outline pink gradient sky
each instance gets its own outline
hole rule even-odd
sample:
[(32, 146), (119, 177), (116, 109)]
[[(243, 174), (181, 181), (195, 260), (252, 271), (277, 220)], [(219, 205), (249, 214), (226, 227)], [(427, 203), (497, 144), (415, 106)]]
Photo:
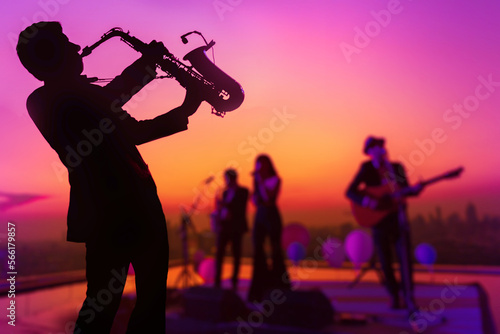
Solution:
[[(193, 34), (187, 46), (181, 43), (179, 36), (193, 29), (202, 32), (208, 40), (214, 39), (216, 63), (243, 85), (247, 97), (242, 106), (222, 119), (211, 115), (207, 103), (191, 118), (189, 131), (144, 145), (140, 149), (155, 178), (167, 217), (177, 223), (180, 204), (189, 205), (198, 191), (204, 194), (202, 203), (213, 194), (222, 181), (219, 175), (229, 165), (237, 167), (243, 184), (249, 185), (254, 156), (262, 151), (271, 154), (284, 181), (281, 201), (285, 222), (298, 219), (307, 224), (352, 221), (343, 192), (364, 157), (360, 151), (367, 134), (385, 136), (391, 157), (406, 164), (412, 183), (462, 165), (466, 170), (461, 179), (428, 188), (421, 197), (412, 201), (412, 213), (431, 210), (437, 206), (461, 212), (468, 202), (473, 201), (483, 213), (499, 215), (500, 156), (495, 150), (500, 140), (499, 122), (500, 92), (500, 4), (497, 0), (463, 1), (350, 1), (180, 1), (173, 5), (165, 1), (95, 1), (42, 0), (5, 3), (0, 43), (2, 53), (0, 86), (2, 118), (0, 125), (0, 193), (30, 194), (48, 196), (43, 199), (1, 212), (2, 220), (15, 220), (29, 227), (31, 235), (63, 235), (69, 189), (66, 173), (60, 170), (58, 159), (29, 118), (25, 109), (25, 98), (41, 84), (24, 70), (17, 58), (13, 44), (19, 32), (32, 22), (44, 19), (59, 21), (70, 40), (82, 46), (91, 44), (112, 27), (119, 26), (145, 42), (160, 40), (179, 58), (203, 42)], [(182, 101), (184, 90), (173, 80), (163, 80), (125, 107), (138, 119), (150, 118), (176, 106)], [(117, 39), (106, 43), (85, 60), (85, 75), (105, 77), (116, 75), (139, 55)], [(217, 181), (204, 190), (200, 184), (212, 174)], [(210, 207), (205, 204), (197, 217), (205, 223)], [(469, 111), (458, 113), (452, 110), (465, 103)], [(347, 48), (357, 51), (346, 55)], [(359, 37), (359, 30), (369, 35)]]

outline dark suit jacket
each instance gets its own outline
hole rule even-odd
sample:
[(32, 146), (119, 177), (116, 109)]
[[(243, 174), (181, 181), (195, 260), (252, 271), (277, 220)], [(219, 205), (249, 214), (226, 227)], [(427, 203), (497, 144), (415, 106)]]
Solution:
[(78, 242), (87, 242), (101, 235), (127, 242), (138, 238), (140, 234), (151, 233), (165, 225), (165, 220), (154, 182), (147, 166), (136, 147), (137, 145), (187, 129), (188, 117), (171, 113), (166, 113), (151, 120), (137, 121), (121, 108), (124, 104), (145, 85), (153, 79), (155, 67), (141, 58), (135, 62), (105, 87), (90, 84), (86, 79), (54, 84), (46, 84), (32, 93), (28, 98), (27, 105), (30, 116), (44, 137), (59, 156), (62, 163), (69, 169), (70, 199), (67, 221), (68, 226), (67, 240)]
[(248, 231), (247, 210), (247, 206), (249, 195), (249, 190), (244, 187), (238, 186), (235, 193), (234, 197), (231, 199), (228, 198), (228, 190), (224, 190), (222, 197), (222, 207), (226, 208), (229, 212), (229, 219), (225, 221), (221, 221), (222, 233), (228, 232), (229, 233), (243, 233)]
[[(360, 205), (362, 204), (363, 197), (364, 197), (361, 191), (361, 185), (368, 186), (378, 186), (382, 184), (383, 178), (377, 170), (373, 165), (370, 160), (362, 163), (360, 168), (354, 178), (351, 182), (346, 192), (346, 196), (351, 200)], [(386, 175), (396, 180), (398, 186), (403, 187), (407, 187), (408, 183), (405, 171), (403, 166), (399, 163), (391, 163), (395, 175)]]

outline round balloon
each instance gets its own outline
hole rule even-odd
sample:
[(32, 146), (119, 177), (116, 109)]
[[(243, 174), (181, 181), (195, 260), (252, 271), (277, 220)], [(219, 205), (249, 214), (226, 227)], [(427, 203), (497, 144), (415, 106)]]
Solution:
[(345, 254), (342, 242), (341, 240), (333, 237), (329, 237), (322, 245), (322, 256), (327, 262), (331, 267), (340, 268), (342, 265), (345, 258)]
[(373, 240), (369, 234), (362, 230), (354, 230), (347, 235), (345, 242), (345, 250), (348, 257), (356, 266), (358, 266), (367, 261), (372, 257), (373, 251)]
[(212, 258), (206, 258), (200, 263), (198, 271), (199, 274), (207, 284), (210, 284), (214, 282), (215, 278), (215, 260)]
[(205, 254), (203, 250), (198, 250), (194, 253), (193, 258), (193, 265), (195, 272), (197, 272), (199, 271), (199, 267), (202, 262), (205, 258)]
[(296, 265), (305, 257), (306, 253), (305, 247), (300, 243), (298, 242), (293, 242), (288, 246), (287, 250), (287, 254), (290, 260)]
[(425, 265), (429, 266), (434, 264), (437, 258), (437, 254), (436, 251), (433, 246), (427, 243), (421, 243), (416, 247), (415, 252), (415, 256), (419, 263)]
[(294, 242), (298, 242), (304, 246), (306, 249), (310, 241), (310, 235), (308, 230), (300, 223), (292, 223), (288, 225), (283, 229), (282, 238), (282, 247), (287, 250), (290, 245)]

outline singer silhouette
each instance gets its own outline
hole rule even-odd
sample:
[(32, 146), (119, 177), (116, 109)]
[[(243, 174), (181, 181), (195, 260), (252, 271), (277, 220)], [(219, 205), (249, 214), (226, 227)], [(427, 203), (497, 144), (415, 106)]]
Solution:
[(28, 97), (27, 108), (30, 116), (45, 139), (57, 153), (61, 161), (68, 169), (70, 188), (70, 200), (67, 219), (67, 241), (84, 242), (86, 246), (86, 269), (87, 287), (86, 298), (79, 313), (74, 333), (109, 333), (120, 302), (130, 263), (135, 269), (137, 300), (129, 322), (127, 333), (165, 333), (165, 306), (169, 251), (166, 223), (153, 178), (136, 145), (146, 143), (187, 129), (188, 119), (198, 108), (202, 100), (198, 91), (188, 86), (183, 105), (151, 120), (138, 121), (121, 108), (133, 95), (154, 79), (156, 64), (161, 58), (165, 49), (162, 44), (153, 41), (140, 58), (104, 87), (91, 84), (82, 74), (83, 64), (79, 46), (69, 41), (58, 22), (39, 22), (28, 27), (20, 33), (17, 49), (18, 55), (25, 68), (44, 84)]
[[(252, 238), (254, 250), (252, 279), (248, 295), (248, 301), (261, 301), (267, 292), (274, 289), (288, 290), (291, 288), (290, 283), (290, 278), (285, 266), (284, 255), (281, 247), (282, 227), (282, 221), (281, 214), (277, 205), (277, 201), (281, 187), (281, 179), (278, 175), (270, 157), (265, 154), (260, 154), (255, 161), (255, 171), (253, 172), (254, 184), (254, 190), (252, 196), (252, 200), (256, 208)], [(264, 244), (267, 237), (269, 237), (271, 248), (271, 254), (272, 261), (271, 265), (268, 264), (267, 257), (264, 248)]]

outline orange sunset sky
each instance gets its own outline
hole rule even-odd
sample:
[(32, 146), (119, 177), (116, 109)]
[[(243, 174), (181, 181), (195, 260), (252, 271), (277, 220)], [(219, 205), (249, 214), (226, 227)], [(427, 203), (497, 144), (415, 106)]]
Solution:
[[(240, 83), (245, 91), (245, 100), (240, 108), (220, 118), (210, 114), (210, 106), (205, 103), (190, 119), (189, 130), (139, 147), (155, 178), (167, 218), (173, 223), (179, 222), (179, 205), (189, 206), (200, 193), (200, 209), (193, 217), (195, 223), (206, 226), (214, 194), (222, 184), (222, 171), (229, 166), (237, 167), (242, 184), (250, 186), (254, 157), (261, 152), (270, 154), (283, 181), (280, 203), (285, 223), (298, 220), (308, 226), (353, 221), (344, 192), (362, 160), (362, 145), (367, 135), (385, 136), (391, 158), (404, 163), (412, 183), (463, 165), (466, 170), (460, 179), (440, 183), (425, 190), (420, 197), (412, 200), (410, 214), (427, 214), (440, 205), (446, 214), (456, 211), (462, 214), (467, 203), (474, 202), (482, 215), (499, 215), (500, 157), (498, 153), (500, 110), (500, 2), (493, 0), (463, 1), (388, 0), (365, 1), (275, 1), (253, 0), (164, 1), (154, 0), (130, 1), (22, 0), (5, 4), (1, 31), (0, 134), (0, 213), (2, 222), (16, 221), (25, 238), (63, 238), (69, 193), (66, 171), (27, 115), (25, 104), (27, 96), (41, 84), (22, 67), (15, 52), (18, 33), (32, 22), (43, 20), (59, 21), (70, 40), (83, 47), (94, 43), (110, 28), (118, 26), (145, 42), (160, 40), (180, 60), (189, 51), (203, 44), (203, 40), (193, 33), (185, 46), (179, 36), (193, 30), (202, 32), (207, 40), (215, 40), (215, 63)], [(137, 119), (151, 118), (179, 105), (184, 96), (184, 90), (173, 78), (155, 81), (124, 107)], [(114, 37), (84, 59), (84, 74), (106, 78), (116, 75), (140, 55)], [(36, 196), (32, 201), (15, 203), (14, 195)], [(216, 179), (205, 187), (203, 181), (213, 175)]]

